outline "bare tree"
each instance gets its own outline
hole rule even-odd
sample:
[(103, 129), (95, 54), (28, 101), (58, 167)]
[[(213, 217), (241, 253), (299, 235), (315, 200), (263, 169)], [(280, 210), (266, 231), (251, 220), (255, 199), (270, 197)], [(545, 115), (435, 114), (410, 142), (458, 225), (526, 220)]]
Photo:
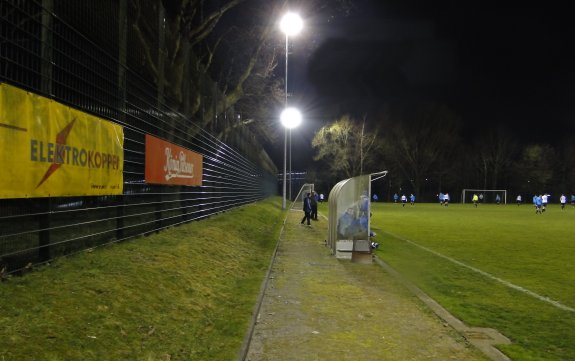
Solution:
[[(165, 0), (161, 1), (131, 0), (130, 5), (131, 13), (130, 22), (141, 51), (141, 60), (147, 70), (158, 87), (168, 89), (169, 95), (177, 101), (182, 101), (182, 83), (186, 64), (189, 60), (192, 49), (207, 39), (225, 13), (246, 0), (227, 0), (214, 9), (206, 7), (203, 0)], [(211, 59), (208, 55), (204, 65), (209, 66)], [(210, 11), (204, 14), (204, 10)]]
[[(226, 15), (247, 0), (228, 0), (216, 2), (210, 2), (199, 0), (165, 0), (154, 2), (139, 0), (131, 0), (130, 24), (136, 40), (140, 56), (139, 60), (147, 76), (157, 85), (159, 96), (163, 96), (180, 111), (184, 111), (190, 116), (199, 115), (199, 127), (206, 128), (220, 114), (224, 113), (248, 95), (245, 89), (257, 89), (249, 86), (250, 81), (267, 90), (276, 84), (271, 77), (275, 62), (275, 47), (269, 44), (269, 35), (273, 27), (261, 18), (239, 26), (228, 19), (226, 23), (218, 27)], [(224, 126), (236, 127), (240, 124), (247, 125), (254, 121), (252, 117), (246, 117), (241, 122), (234, 121)], [(268, 91), (267, 95), (274, 95), (275, 91)]]
[(415, 193), (420, 193), (424, 181), (428, 178), (435, 177), (439, 179), (453, 166), (453, 159), (460, 143), (459, 130), (459, 120), (455, 113), (445, 106), (432, 103), (394, 107), (389, 107), (386, 112), (383, 121), (386, 125), (386, 131), (384, 139), (384, 157), (403, 173), (404, 177), (409, 181)]
[[(288, 3), (263, 0), (130, 0), (130, 11), (131, 47), (136, 49), (128, 55), (144, 77), (155, 83), (158, 90), (158, 103), (166, 103), (193, 120), (200, 128), (213, 130), (221, 139), (226, 139), (239, 130), (248, 127), (260, 138), (272, 141), (280, 134), (272, 122), (272, 113), (281, 105), (283, 82), (275, 71), (279, 56), (283, 53), (283, 40), (276, 23)], [(300, 9), (316, 14), (337, 13), (346, 14), (352, 7), (353, 0), (311, 0), (297, 5)]]
[(549, 188), (553, 177), (554, 161), (556, 158), (556, 152), (549, 144), (531, 144), (523, 148), (521, 157), (515, 168), (516, 177), (522, 179), (525, 185), (525, 191), (533, 193), (549, 192)]
[(490, 129), (476, 140), (476, 146), (474, 150), (476, 151), (478, 162), (477, 166), (480, 170), (484, 181), (483, 188), (486, 189), (490, 187), (493, 189), (498, 189), (499, 185), (504, 183), (505, 175), (509, 174), (512, 168), (513, 162), (516, 156), (517, 148), (517, 143), (513, 137), (502, 127), (489, 128)]
[(557, 147), (557, 151), (558, 159), (554, 173), (555, 175), (555, 181), (557, 189), (560, 189), (564, 192), (573, 191), (573, 186), (575, 183), (575, 146), (567, 140)]

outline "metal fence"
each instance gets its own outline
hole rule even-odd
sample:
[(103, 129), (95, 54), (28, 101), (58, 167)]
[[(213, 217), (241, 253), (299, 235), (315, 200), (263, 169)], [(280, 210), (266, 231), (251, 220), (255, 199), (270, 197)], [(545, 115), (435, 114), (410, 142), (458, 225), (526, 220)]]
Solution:
[[(117, 242), (209, 216), (277, 193), (275, 166), (254, 142), (253, 137), (245, 130), (236, 138), (243, 147), (257, 150), (253, 155), (240, 154), (241, 146), (225, 144), (203, 129), (198, 129), (194, 121), (170, 108), (169, 100), (159, 96), (157, 87), (137, 71), (137, 64), (131, 64), (137, 56), (131, 52), (126, 25), (126, 0), (100, 0), (92, 2), (48, 0), (0, 0), (0, 80), (124, 126), (124, 180), (123, 195), (97, 196), (0, 199), (0, 275), (18, 273), (33, 265), (108, 243)], [(203, 155), (203, 185), (196, 187), (146, 184), (144, 180), (145, 134), (154, 135)]]

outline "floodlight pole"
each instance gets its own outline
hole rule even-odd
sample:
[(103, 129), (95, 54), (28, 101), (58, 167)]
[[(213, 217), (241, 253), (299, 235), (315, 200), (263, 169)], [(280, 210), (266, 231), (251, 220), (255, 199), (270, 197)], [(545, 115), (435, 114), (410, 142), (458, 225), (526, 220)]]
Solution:
[(285, 38), (285, 100), (284, 104), (285, 108), (287, 108), (288, 102), (288, 56), (289, 47), (288, 49), (289, 36), (287, 32), (286, 31)]
[(282, 125), (285, 127), (284, 138), (284, 156), (283, 191), (283, 204), (282, 202), (283, 209), (285, 209), (286, 197), (286, 192), (287, 160), (287, 130), (296, 127), (300, 124), (302, 120), (301, 114), (298, 109), (292, 108), (285, 108), (280, 117)]
[[(285, 80), (285, 101), (284, 108), (288, 108), (288, 69), (289, 47), (289, 36), (286, 32), (285, 41)], [(289, 141), (289, 195), (290, 203), (292, 200), (291, 190), (292, 188), (292, 173), (291, 162), (292, 158), (291, 149), (291, 128), (289, 128), (289, 137), (288, 135)]]
[[(286, 176), (287, 168), (287, 134), (288, 130), (287, 127), (284, 127), (284, 159), (283, 182), (283, 196), (282, 209), (286, 210), (286, 190), (287, 174)], [(287, 32), (285, 34), (285, 94), (284, 109), (287, 108), (288, 102), (288, 85), (287, 81), (288, 77), (288, 42), (289, 36)], [(290, 144), (290, 190), (291, 188), (291, 143)], [(291, 135), (291, 129), (289, 134)], [(291, 136), (289, 140), (291, 141)], [(291, 194), (290, 197), (291, 200)]]
[(282, 209), (286, 210), (286, 168), (287, 148), (287, 128), (284, 128), (284, 153), (283, 182), (283, 194)]
[[(285, 106), (283, 107), (288, 108), (288, 69), (289, 47), (289, 37), (286, 32), (286, 39), (285, 43), (286, 43), (285, 66)], [(292, 200), (292, 156), (291, 145), (292, 131), (290, 127), (288, 136), (289, 140), (289, 195), (290, 203)]]
[[(289, 44), (289, 36), (297, 34), (301, 29), (302, 24), (301, 19), (297, 14), (287, 13), (280, 22), (280, 28), (285, 34), (285, 110), (288, 106), (288, 66)], [(286, 209), (286, 194), (287, 172), (287, 157), (288, 129), (289, 128), (289, 149), (290, 155), (289, 168), (290, 176), (289, 180), (290, 184), (289, 193), (290, 201), (291, 199), (292, 174), (291, 165), (291, 127), (286, 127), (284, 131), (284, 161), (283, 184), (283, 194), (282, 209)]]

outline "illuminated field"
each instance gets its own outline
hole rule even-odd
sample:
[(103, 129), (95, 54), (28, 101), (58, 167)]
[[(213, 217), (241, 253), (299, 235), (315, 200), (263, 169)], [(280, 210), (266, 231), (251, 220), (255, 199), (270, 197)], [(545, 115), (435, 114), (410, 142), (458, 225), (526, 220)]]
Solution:
[(512, 340), (514, 344), (500, 347), (512, 360), (575, 360), (575, 268), (575, 208), (571, 205), (561, 212), (560, 205), (552, 204), (542, 215), (536, 215), (531, 205), (481, 205), (477, 208), (470, 204), (450, 204), (448, 208), (436, 204), (396, 205), (388, 203), (374, 203), (372, 207), (372, 228), (377, 234), (376, 239), (381, 245), (376, 254), (408, 278), (468, 325), (495, 328)]

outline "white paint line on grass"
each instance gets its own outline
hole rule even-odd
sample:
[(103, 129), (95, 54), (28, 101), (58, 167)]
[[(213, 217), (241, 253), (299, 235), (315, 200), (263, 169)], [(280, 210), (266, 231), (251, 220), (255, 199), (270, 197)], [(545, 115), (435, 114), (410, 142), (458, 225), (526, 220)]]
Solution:
[(486, 277), (496, 281), (506, 286), (524, 293), (533, 297), (539, 300), (550, 304), (558, 308), (566, 311), (575, 312), (575, 309), (565, 305), (559, 302), (544, 296), (542, 296), (534, 292), (505, 280), (499, 278), (479, 269), (447, 256), (409, 240), (389, 232), (384, 232), (398, 239), (402, 240), (437, 256), (447, 260), (460, 266), (464, 267), (482, 275)]

